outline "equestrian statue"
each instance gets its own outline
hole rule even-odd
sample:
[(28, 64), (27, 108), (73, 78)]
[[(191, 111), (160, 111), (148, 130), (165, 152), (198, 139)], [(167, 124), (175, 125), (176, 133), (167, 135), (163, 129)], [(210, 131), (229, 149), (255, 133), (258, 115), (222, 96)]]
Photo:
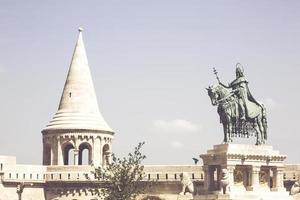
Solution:
[(218, 81), (218, 83), (207, 88), (208, 94), (211, 100), (212, 105), (217, 107), (217, 111), (220, 117), (220, 122), (222, 123), (224, 131), (224, 143), (229, 143), (233, 141), (232, 138), (235, 137), (249, 138), (249, 137), (254, 135), (256, 138), (256, 145), (266, 144), (265, 143), (267, 139), (267, 127), (266, 110), (264, 105), (255, 100), (250, 91), (248, 87), (248, 82), (245, 77), (243, 68), (241, 64), (237, 62), (236, 69), (236, 79), (234, 80), (228, 85), (223, 84), (220, 80), (218, 76), (218, 72), (214, 68), (214, 73)]

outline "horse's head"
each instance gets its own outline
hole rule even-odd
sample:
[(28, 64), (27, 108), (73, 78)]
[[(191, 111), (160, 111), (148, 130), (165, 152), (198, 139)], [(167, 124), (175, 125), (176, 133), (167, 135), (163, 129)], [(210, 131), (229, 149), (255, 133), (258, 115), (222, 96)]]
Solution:
[(211, 86), (210, 86), (207, 88), (206, 88), (208, 92), (208, 94), (211, 100), (212, 105), (215, 106), (219, 104), (219, 100), (223, 99), (223, 98), (229, 94), (227, 90), (221, 85), (220, 84), (216, 84)]
[(218, 101), (220, 98), (220, 96), (217, 87), (218, 89), (218, 85), (211, 85), (213, 86), (209, 86), (209, 87), (205, 89), (208, 91), (208, 96), (210, 97), (212, 105), (214, 106), (218, 105)]

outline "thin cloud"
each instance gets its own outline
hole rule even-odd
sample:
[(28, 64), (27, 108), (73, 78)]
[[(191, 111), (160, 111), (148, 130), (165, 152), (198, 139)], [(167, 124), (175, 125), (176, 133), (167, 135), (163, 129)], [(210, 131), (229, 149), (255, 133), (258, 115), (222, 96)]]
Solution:
[(184, 146), (184, 144), (180, 142), (176, 141), (172, 141), (171, 144), (172, 147), (175, 148), (180, 149), (178, 148), (183, 148)]
[(195, 132), (199, 131), (200, 127), (200, 126), (193, 123), (189, 121), (181, 119), (177, 119), (175, 120), (168, 120), (170, 121), (162, 120), (155, 120), (154, 123), (154, 127), (160, 131), (164, 132), (168, 132), (172, 133), (176, 132), (176, 133), (180, 132), (184, 133), (189, 132)]

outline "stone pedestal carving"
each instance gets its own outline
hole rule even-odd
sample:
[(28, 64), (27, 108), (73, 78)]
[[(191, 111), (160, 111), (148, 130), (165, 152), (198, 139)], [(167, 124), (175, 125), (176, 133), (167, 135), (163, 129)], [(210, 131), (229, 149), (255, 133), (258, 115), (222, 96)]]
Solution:
[(262, 145), (258, 146), (254, 145), (238, 144), (219, 144), (221, 145), (216, 145), (205, 154), (199, 155), (203, 160), (203, 169), (205, 177), (204, 183), (204, 187), (207, 195), (212, 194), (221, 194), (221, 184), (222, 172), (227, 172), (228, 186), (226, 192), (231, 198), (246, 199), (256, 199), (253, 197), (263, 195), (267, 199), (275, 198), (284, 200), (290, 198), (285, 190), (283, 186), (283, 162), (286, 158), (286, 156), (279, 153), (279, 151), (273, 150), (273, 147), (268, 145)]

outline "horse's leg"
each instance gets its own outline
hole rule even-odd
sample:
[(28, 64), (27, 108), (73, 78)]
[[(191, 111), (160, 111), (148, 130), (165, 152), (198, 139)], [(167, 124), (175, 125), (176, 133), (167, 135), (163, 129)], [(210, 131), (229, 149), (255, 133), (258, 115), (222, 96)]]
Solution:
[(261, 138), (261, 134), (262, 134), (259, 127), (258, 122), (258, 118), (256, 118), (254, 124), (254, 128), (256, 132), (256, 137), (257, 141), (256, 139), (256, 145), (260, 145), (262, 141)]
[(262, 104), (262, 108), (261, 112), (262, 118), (261, 120), (263, 128), (263, 138), (265, 142), (267, 139), (267, 123), (266, 114), (266, 110), (264, 106)]
[(265, 144), (264, 132), (265, 132), (262, 119), (262, 115), (259, 115), (257, 119), (258, 127), (260, 131), (261, 143), (261, 144)]
[(232, 135), (230, 134), (234, 133), (232, 131), (232, 124), (230, 121), (228, 124), (228, 128), (229, 132), (228, 130), (228, 136), (229, 142), (230, 142), (234, 141), (232, 139)]
[(222, 122), (223, 126), (224, 137), (223, 142), (223, 143), (227, 144), (228, 142), (228, 136), (227, 138), (228, 134), (228, 129), (227, 131), (228, 127), (226, 123), (227, 122)]
[(233, 132), (232, 127), (232, 120), (231, 122), (232, 118), (232, 114), (231, 109), (227, 109), (225, 113), (226, 115), (227, 126), (228, 130), (227, 135), (228, 143), (231, 143), (232, 141), (232, 136)]

